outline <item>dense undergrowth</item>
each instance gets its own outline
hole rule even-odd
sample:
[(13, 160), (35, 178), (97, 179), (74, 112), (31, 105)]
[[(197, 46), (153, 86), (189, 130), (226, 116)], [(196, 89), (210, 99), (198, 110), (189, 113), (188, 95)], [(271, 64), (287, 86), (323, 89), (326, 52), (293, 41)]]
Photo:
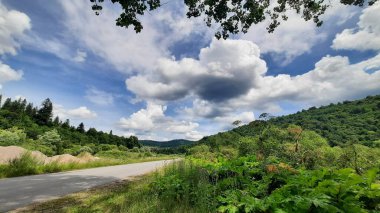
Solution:
[(233, 160), (224, 161), (217, 163), (209, 163), (197, 160), (190, 160), (174, 166), (166, 170), (164, 175), (158, 176), (152, 183), (152, 190), (169, 209), (174, 208), (179, 204), (197, 212), (372, 212), (380, 211), (380, 184), (378, 180), (380, 174), (378, 169), (371, 169), (360, 175), (350, 168), (337, 170), (329, 169), (308, 170), (300, 169), (295, 169), (284, 163), (276, 163), (266, 164), (257, 160), (253, 157), (243, 157)]

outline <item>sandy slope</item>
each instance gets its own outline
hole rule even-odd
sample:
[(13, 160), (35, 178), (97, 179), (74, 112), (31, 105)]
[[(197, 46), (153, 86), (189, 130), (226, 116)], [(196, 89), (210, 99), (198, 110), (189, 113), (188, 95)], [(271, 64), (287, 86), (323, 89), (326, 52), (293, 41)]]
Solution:
[[(76, 157), (69, 154), (57, 155), (52, 157), (48, 157), (42, 153), (38, 151), (30, 151), (30, 154), (37, 159), (42, 162), (45, 163), (55, 162), (60, 163), (68, 163), (73, 162), (82, 163), (92, 161), (97, 159), (99, 159), (87, 153), (83, 155), (80, 157)], [(23, 154), (29, 151), (21, 147), (15, 146), (6, 146), (4, 147), (0, 146), (0, 164), (5, 164), (9, 162), (10, 160), (21, 157)]]

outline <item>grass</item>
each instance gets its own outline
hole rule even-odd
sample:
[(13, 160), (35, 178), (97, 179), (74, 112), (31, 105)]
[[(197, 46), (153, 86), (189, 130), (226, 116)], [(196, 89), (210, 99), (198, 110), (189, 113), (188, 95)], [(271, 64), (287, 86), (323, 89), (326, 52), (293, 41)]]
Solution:
[(0, 164), (0, 178), (5, 178), (21, 176), (50, 173), (82, 169), (99, 167), (125, 164), (151, 161), (171, 159), (178, 157), (176, 156), (163, 155), (153, 156), (147, 156), (149, 157), (142, 156), (138, 157), (134, 156), (122, 158), (112, 158), (112, 156), (106, 157), (102, 157), (98, 160), (91, 161), (86, 163), (67, 163), (63, 164), (55, 162), (45, 164), (32, 157), (30, 153), (27, 152), (20, 157), (12, 160), (7, 164)]

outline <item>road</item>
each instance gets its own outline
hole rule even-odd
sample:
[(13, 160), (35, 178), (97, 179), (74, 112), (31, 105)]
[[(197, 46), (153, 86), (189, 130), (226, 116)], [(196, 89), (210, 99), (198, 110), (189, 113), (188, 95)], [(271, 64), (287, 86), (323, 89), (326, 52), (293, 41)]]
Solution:
[(50, 200), (72, 193), (98, 186), (114, 182), (119, 180), (128, 179), (151, 172), (169, 163), (173, 162), (173, 160), (163, 160), (161, 161), (157, 161), (131, 164), (105, 167), (88, 169), (57, 173), (37, 175), (20, 177), (4, 179), (0, 179), (0, 212), (6, 212), (18, 208), (23, 207), (35, 202)]

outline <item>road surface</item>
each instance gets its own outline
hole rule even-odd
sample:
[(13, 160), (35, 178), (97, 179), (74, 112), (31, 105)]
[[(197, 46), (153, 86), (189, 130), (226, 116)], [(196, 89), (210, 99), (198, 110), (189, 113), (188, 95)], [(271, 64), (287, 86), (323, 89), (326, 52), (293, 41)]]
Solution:
[(172, 162), (174, 160), (163, 160), (161, 161), (147, 162), (105, 167), (96, 168), (49, 174), (36, 175), (4, 179), (0, 179), (0, 212), (6, 212), (18, 208), (23, 207), (35, 202), (49, 200), (63, 196), (72, 193), (113, 182), (119, 180), (128, 179), (154, 171), (160, 167)]

